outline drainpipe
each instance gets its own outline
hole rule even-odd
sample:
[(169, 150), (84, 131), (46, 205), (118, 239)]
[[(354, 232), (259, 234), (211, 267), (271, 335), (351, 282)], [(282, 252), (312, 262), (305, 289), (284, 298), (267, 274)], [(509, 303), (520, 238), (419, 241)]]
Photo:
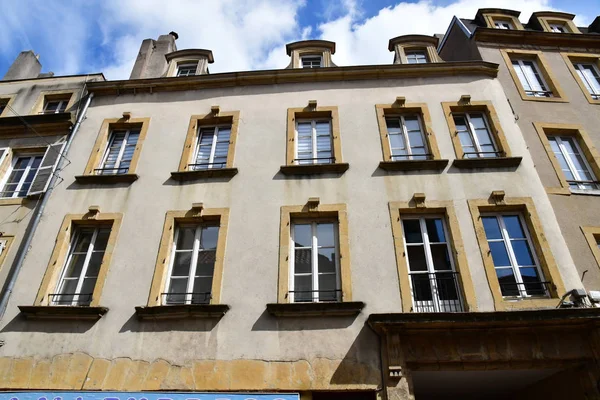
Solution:
[[(0, 303), (0, 321), (4, 315), (17, 278), (22, 267), (32, 241), (33, 237), (46, 205), (58, 178), (58, 174), (53, 174), (47, 190), (43, 195), (42, 200), (36, 208), (35, 214), (27, 233), (20, 247), (20, 251), (15, 262), (8, 275), (7, 280), (8, 282), (3, 291)], [(55, 171), (60, 171), (64, 163), (65, 157), (69, 150), (71, 144), (86, 114), (88, 108), (94, 96), (94, 93), (90, 93), (81, 112), (78, 117), (76, 122), (68, 136), (67, 141), (63, 150), (63, 154), (59, 159)]]

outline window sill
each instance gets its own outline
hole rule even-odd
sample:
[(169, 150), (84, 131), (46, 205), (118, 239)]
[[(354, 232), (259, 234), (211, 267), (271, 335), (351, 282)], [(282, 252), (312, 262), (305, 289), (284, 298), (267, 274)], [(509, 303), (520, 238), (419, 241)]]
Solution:
[(158, 320), (177, 319), (194, 318), (221, 319), (230, 308), (229, 305), (223, 304), (189, 304), (185, 305), (171, 305), (149, 306), (138, 306), (134, 309), (139, 320)]
[(445, 159), (436, 159), (432, 160), (411, 160), (389, 161), (381, 161), (379, 164), (379, 168), (388, 171), (410, 171), (427, 170), (440, 171), (444, 169), (448, 164), (449, 160)]
[(562, 103), (566, 103), (570, 102), (566, 99), (561, 97), (541, 97), (529, 96), (525, 94), (524, 95), (522, 94), (521, 96), (524, 101), (528, 101), (549, 102)]
[(477, 158), (455, 159), (452, 165), (457, 168), (462, 169), (469, 169), (492, 168), (514, 168), (519, 166), (522, 160), (522, 157), (497, 157), (491, 158)]
[(0, 198), (0, 206), (7, 205), (21, 205), (26, 202), (29, 199), (25, 197), (19, 197), (15, 198)]
[(322, 164), (300, 165), (285, 165), (280, 167), (280, 172), (285, 175), (303, 175), (326, 174), (330, 173), (337, 174), (342, 174), (349, 169), (349, 163), (333, 163), (331, 164)]
[(27, 319), (38, 320), (98, 320), (109, 311), (107, 307), (93, 306), (95, 307), (87, 306), (18, 306), (21, 312)]
[(590, 190), (584, 189), (567, 189), (569, 190), (571, 194), (576, 195), (598, 196), (600, 196), (600, 190), (596, 189), (588, 189)]
[(171, 178), (178, 181), (189, 181), (201, 179), (220, 178), (231, 178), (238, 173), (238, 168), (216, 168), (214, 169), (210, 169), (190, 171), (181, 171), (171, 172)]
[(363, 302), (332, 302), (310, 303), (273, 303), (267, 304), (267, 311), (272, 315), (278, 317), (309, 317), (332, 316), (355, 316), (359, 314), (365, 305)]
[(75, 176), (76, 182), (82, 184), (103, 184), (126, 183), (131, 183), (137, 180), (140, 177), (136, 174), (129, 174), (96, 175), (81, 175)]

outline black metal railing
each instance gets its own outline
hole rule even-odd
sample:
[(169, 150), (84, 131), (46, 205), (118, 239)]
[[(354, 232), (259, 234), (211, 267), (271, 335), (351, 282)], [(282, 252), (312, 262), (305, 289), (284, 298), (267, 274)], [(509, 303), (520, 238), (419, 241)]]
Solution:
[(409, 154), (403, 155), (391, 155), (390, 158), (394, 161), (398, 158), (401, 160), (430, 160), (434, 158), (434, 156), (435, 155), (427, 153), (429, 154), (413, 154), (407, 155)]
[(596, 100), (600, 100), (600, 94), (591, 94), (592, 99)]
[(92, 293), (52, 293), (48, 295), (49, 304), (56, 305), (72, 305), (87, 306), (91, 303), (92, 299)]
[(501, 292), (504, 297), (549, 297), (549, 290), (551, 282), (532, 281), (530, 282), (519, 283), (513, 282), (499, 282)]
[(585, 185), (593, 186), (593, 189), (599, 189), (600, 187), (600, 181), (588, 180), (567, 180), (567, 182), (570, 186), (574, 186)]
[(190, 171), (202, 170), (207, 169), (218, 169), (225, 168), (226, 166), (226, 162), (217, 162), (215, 163), (202, 163), (188, 164), (188, 167)]
[(413, 312), (460, 312), (464, 311), (463, 301), (457, 272), (450, 271), (446, 272), (441, 271), (434, 273), (414, 273), (410, 274), (412, 286), (413, 304)]
[[(129, 167), (121, 167), (119, 168), (97, 168), (93, 170), (95, 175), (108, 175), (125, 174), (129, 171)], [(115, 172), (110, 172), (113, 171)]]
[(212, 298), (211, 292), (168, 292), (166, 293), (161, 293), (162, 300), (162, 304), (169, 305), (198, 304), (209, 304)]
[[(503, 151), (491, 151), (489, 152), (464, 152), (463, 154), (463, 158), (484, 158), (489, 157), (487, 158), (496, 157), (504, 157), (506, 153)], [(469, 157), (469, 155), (473, 155), (476, 157)]]
[(310, 290), (288, 291), (287, 297), (291, 294), (293, 297), (293, 303), (308, 302), (338, 302), (342, 300), (343, 294), (341, 289), (333, 289), (331, 290)]
[(545, 91), (537, 91), (527, 90), (525, 91), (528, 96), (543, 97), (551, 97), (553, 96), (553, 92), (544, 90)]
[[(304, 164), (331, 164), (335, 163), (335, 157), (317, 157), (315, 158), (297, 158), (293, 160), (293, 162), (301, 165)], [(326, 162), (321, 162), (318, 160), (326, 160)]]

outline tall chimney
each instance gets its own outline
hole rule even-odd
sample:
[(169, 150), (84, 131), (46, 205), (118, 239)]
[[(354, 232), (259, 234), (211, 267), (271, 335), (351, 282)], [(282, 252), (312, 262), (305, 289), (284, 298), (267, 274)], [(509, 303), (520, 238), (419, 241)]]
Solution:
[(41, 71), (42, 66), (38, 59), (39, 56), (36, 56), (32, 50), (21, 52), (7, 71), (2, 80), (11, 80), (26, 79), (37, 78)]
[(129, 79), (140, 79), (162, 77), (166, 73), (168, 66), (165, 55), (177, 50), (175, 42), (178, 37), (177, 33), (173, 32), (168, 34), (159, 36), (158, 40), (146, 39), (142, 43)]

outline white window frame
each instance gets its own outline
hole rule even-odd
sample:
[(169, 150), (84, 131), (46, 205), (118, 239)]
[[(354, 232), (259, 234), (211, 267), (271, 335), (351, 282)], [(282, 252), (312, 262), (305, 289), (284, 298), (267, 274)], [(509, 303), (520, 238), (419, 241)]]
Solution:
[[(312, 161), (312, 164), (320, 164), (320, 160), (315, 159), (318, 157), (317, 139), (317, 135), (316, 124), (319, 122), (327, 122), (329, 125), (329, 136), (331, 148), (331, 158), (329, 162), (324, 164), (335, 164), (335, 159), (333, 137), (332, 128), (332, 118), (317, 118), (315, 119), (300, 119), (296, 120), (294, 141), (295, 143), (295, 151), (294, 164), (299, 165), (300, 161), (307, 160)], [(308, 159), (298, 159), (298, 124), (311, 122), (311, 129), (312, 151), (312, 160)]]
[[(199, 126), (197, 130), (196, 141), (194, 150), (193, 155), (194, 156), (193, 161), (196, 162), (200, 148), (201, 134), (202, 130), (208, 130), (214, 127), (213, 134), (213, 141), (212, 141), (208, 164), (206, 167), (208, 169), (217, 169), (226, 168), (226, 162), (221, 166), (216, 167), (213, 165), (214, 159), (215, 154), (218, 141), (218, 135), (220, 128), (228, 128), (230, 131), (230, 137), (227, 143), (231, 144), (231, 134), (232, 124), (220, 124), (213, 126)], [(196, 168), (193, 170), (198, 170), (195, 163), (190, 166)], [(227, 159), (229, 156), (229, 148), (228, 146), (227, 155)]]
[(115, 167), (111, 169), (113, 172), (107, 172), (104, 168), (111, 149), (113, 143), (115, 138), (114, 131), (123, 131), (124, 129), (114, 129), (110, 131), (110, 138), (101, 162), (100, 165), (103, 168), (100, 168), (99, 174), (104, 175), (109, 175), (124, 174), (128, 173), (131, 166), (129, 166), (125, 172), (122, 173), (118, 172), (122, 169), (120, 166), (125, 149), (127, 147), (130, 134), (132, 130), (138, 132), (138, 143), (139, 141), (139, 135), (142, 133), (137, 129), (126, 129), (126, 133), (124, 138), (120, 149), (115, 162)]
[[(194, 292), (193, 291), (197, 269), (198, 255), (200, 249), (201, 237), (203, 228), (211, 227), (217, 225), (197, 224), (182, 224), (177, 226), (173, 237), (173, 241), (165, 288), (165, 298), (160, 299), (161, 304), (168, 305), (167, 301), (171, 285), (171, 280), (177, 247), (178, 239), (181, 229), (193, 227), (195, 230), (194, 243), (191, 251), (192, 253), (191, 262), (188, 277), (188, 283), (186, 289), (185, 299), (183, 304), (192, 304)], [(212, 289), (207, 302), (210, 303), (212, 298)], [(212, 279), (214, 280), (214, 267)], [(172, 303), (173, 304), (182, 304), (177, 302)], [(218, 235), (217, 237), (217, 248), (218, 246)], [(181, 250), (188, 252), (191, 250)]]
[[(412, 150), (408, 133), (408, 130), (406, 126), (405, 119), (405, 115), (401, 115), (397, 116), (391, 116), (385, 117), (386, 123), (386, 131), (387, 129), (387, 120), (392, 118), (392, 120), (396, 119), (400, 121), (402, 136), (403, 136), (407, 154), (405, 155), (394, 155), (391, 140), (391, 135), (388, 130), (388, 142), (390, 150), (390, 157), (393, 161), (398, 158), (401, 160), (413, 160)], [(427, 159), (430, 159), (429, 148), (428, 143), (426, 139), (421, 118), (419, 114), (409, 114), (411, 115), (406, 115), (406, 117), (416, 117), (419, 127), (420, 133), (424, 146), (425, 154), (418, 154), (414, 156), (423, 156)]]
[(552, 135), (548, 138), (554, 138), (569, 168), (571, 173), (577, 182), (578, 190), (591, 190), (585, 187), (586, 184), (594, 186), (593, 190), (600, 190), (600, 186), (598, 183), (589, 182), (580, 176), (563, 143), (563, 139), (571, 139), (574, 146), (583, 161), (584, 166), (587, 170), (588, 173), (594, 177), (594, 182), (597, 180), (594, 172), (584, 154), (580, 146), (576, 137), (564, 135)]
[[(520, 294), (516, 296), (502, 296), (505, 298), (520, 298), (543, 297), (549, 297), (548, 286), (544, 283), (546, 281), (537, 253), (532, 241), (528, 226), (521, 212), (497, 212), (495, 213), (487, 213), (481, 214), (481, 217), (494, 217), (497, 219), (502, 237), (502, 239), (488, 239), (486, 234), (486, 239), (488, 243), (491, 241), (495, 242), (502, 241), (507, 251), (511, 266), (505, 266), (497, 267), (494, 263), (494, 273), (499, 269), (507, 269), (512, 268), (516, 282), (517, 290)], [(526, 240), (532, 255), (533, 260), (540, 279), (540, 285), (545, 293), (545, 295), (531, 295), (527, 294), (525, 285), (520, 272), (520, 267), (530, 268), (533, 266), (522, 266), (518, 265), (516, 256), (514, 252), (510, 238), (504, 222), (504, 218), (498, 218), (505, 216), (517, 216), (525, 234)]]
[[(322, 68), (324, 67), (323, 62), (323, 57), (322, 55), (314, 54), (308, 54), (300, 56), (300, 64), (301, 68), (305, 69)], [(318, 67), (314, 61), (318, 58), (319, 60), (319, 64)], [(304, 61), (306, 58), (308, 61), (308, 66), (305, 66)], [(313, 60), (308, 60), (308, 59), (312, 59)]]
[[(331, 300), (325, 300), (321, 301), (319, 295), (319, 275), (332, 273), (321, 273), (318, 269), (318, 254), (319, 247), (317, 235), (317, 225), (329, 223), (333, 224), (335, 259), (336, 291), (335, 293), (336, 301), (340, 302), (344, 293), (341, 293), (340, 258), (339, 231), (339, 222), (336, 220), (314, 220), (310, 221), (301, 219), (290, 223), (290, 253), (289, 257), (290, 263), (289, 286), (290, 289), (289, 298), (290, 303), (295, 303), (295, 282), (294, 277), (297, 275), (308, 276), (312, 276), (312, 297), (311, 301), (302, 301), (302, 303), (317, 302), (331, 302)], [(296, 248), (294, 239), (295, 233), (294, 225), (308, 225), (311, 224), (311, 232), (312, 238), (311, 247), (311, 272), (295, 274), (295, 252)]]
[[(456, 272), (455, 262), (446, 223), (446, 219), (444, 215), (432, 214), (428, 215), (410, 216), (403, 216), (401, 219), (404, 241), (404, 251), (406, 255), (413, 308), (413, 310), (426, 309), (422, 312), (431, 312), (464, 311), (463, 298)], [(441, 219), (446, 242), (446, 246), (450, 262), (451, 270), (435, 270), (429, 237), (426, 225), (426, 219)], [(437, 286), (437, 279), (431, 279), (432, 274), (451, 274), (456, 280), (455, 284), (458, 300), (441, 300)], [(431, 286), (432, 297), (432, 301), (416, 301), (413, 285), (412, 275), (426, 275)], [(425, 258), (427, 266), (427, 271), (411, 271), (410, 266), (410, 260), (408, 254), (408, 247), (413, 246), (423, 246), (425, 254)], [(404, 220), (418, 220), (420, 226), (422, 243), (408, 243), (406, 239), (407, 237), (404, 227)]]
[[(588, 78), (584, 72), (584, 67), (590, 65), (597, 76), (600, 78), (600, 72), (595, 64), (591, 62), (587, 63), (580, 62), (578, 63), (573, 63), (574, 68), (579, 72), (578, 76), (582, 79), (586, 88), (594, 100), (600, 100), (600, 90), (594, 91), (594, 84)], [(596, 86), (600, 87), (600, 79), (598, 79), (595, 84)]]
[(519, 59), (515, 60), (512, 60), (511, 66), (515, 69), (514, 62), (517, 62), (521, 71), (522, 75), (531, 89), (535, 86), (531, 82), (524, 69), (524, 62), (531, 62), (535, 71), (535, 76), (540, 80), (536, 83), (544, 90), (540, 91), (530, 90), (526, 90), (517, 73), (517, 78), (527, 96), (534, 97), (554, 97), (554, 93), (550, 90), (550, 86), (546, 82), (536, 61), (534, 60), (527, 60)]
[[(486, 112), (476, 112), (472, 113), (466, 112), (462, 112), (460, 113), (453, 113), (453, 117), (456, 116), (464, 116), (466, 120), (467, 124), (467, 129), (473, 143), (477, 152), (476, 157), (479, 158), (484, 158), (486, 153), (482, 153), (482, 149), (476, 134), (475, 133), (475, 129), (471, 121), (471, 114), (481, 114), (483, 118), (484, 124), (495, 150), (496, 156), (494, 157), (501, 157), (500, 151), (497, 145), (496, 140), (488, 122)], [(463, 159), (465, 153), (463, 149)], [(462, 143), (461, 145), (461, 151), (462, 149)]]
[(514, 28), (511, 22), (507, 20), (503, 20), (502, 19), (498, 20), (494, 20), (494, 25), (496, 29), (509, 30), (513, 30)]
[[(193, 76), (197, 75), (198, 71), (198, 62), (194, 63), (192, 62), (188, 62), (190, 63), (181, 63), (177, 65), (176, 77), (182, 77)], [(186, 73), (185, 75), (181, 75), (181, 70), (184, 69), (192, 69), (190, 68), (195, 68), (195, 70), (193, 74)]]
[[(65, 112), (69, 102), (69, 100), (65, 99), (62, 99), (58, 100), (45, 100), (44, 104), (44, 108), (41, 114), (55, 114)], [(58, 102), (58, 105), (55, 111), (48, 112), (47, 109), (49, 104), (54, 102)], [(60, 112), (60, 108), (64, 105), (64, 110)]]
[[(52, 305), (69, 306), (75, 306), (79, 305), (79, 297), (87, 272), (94, 249), (99, 230), (108, 227), (106, 226), (82, 226), (73, 228), (74, 233), (71, 239), (67, 254), (68, 255), (63, 266), (61, 274), (56, 288), (55, 295), (59, 298), (63, 295), (72, 295), (69, 293), (62, 293), (66, 273), (72, 259), (74, 247), (75, 246), (80, 235), (79, 229), (94, 229), (90, 243), (87, 250), (82, 269), (77, 280), (78, 283), (75, 290), (71, 304), (52, 300)], [(90, 302), (93, 300), (91, 297)]]
[[(13, 195), (9, 197), (0, 197), (1, 198), (19, 198), (18, 193), (20, 192), (25, 180), (29, 173), (34, 160), (37, 157), (42, 157), (38, 170), (43, 160), (44, 154), (42, 153), (24, 153), (14, 154), (13, 152), (13, 156), (10, 168), (8, 170), (2, 180), (1, 190), (2, 196), (5, 192), (5, 187), (12, 173), (17, 162), (21, 158), (30, 158), (30, 159), (25, 169), (23, 174), (20, 179), (16, 188)], [(7, 155), (9, 150), (6, 147), (6, 151), (0, 159), (0, 164)], [(35, 175), (33, 179), (35, 180)]]
[[(420, 49), (409, 49), (404, 51), (407, 62), (407, 64), (425, 64), (429, 63), (429, 58), (426, 50)], [(419, 57), (414, 57), (417, 62), (413, 63), (410, 63), (409, 60), (409, 55), (423, 55), (425, 61), (423, 62), (419, 62)]]
[(548, 24), (551, 32), (556, 33), (569, 33), (569, 31), (564, 23), (550, 23)]

